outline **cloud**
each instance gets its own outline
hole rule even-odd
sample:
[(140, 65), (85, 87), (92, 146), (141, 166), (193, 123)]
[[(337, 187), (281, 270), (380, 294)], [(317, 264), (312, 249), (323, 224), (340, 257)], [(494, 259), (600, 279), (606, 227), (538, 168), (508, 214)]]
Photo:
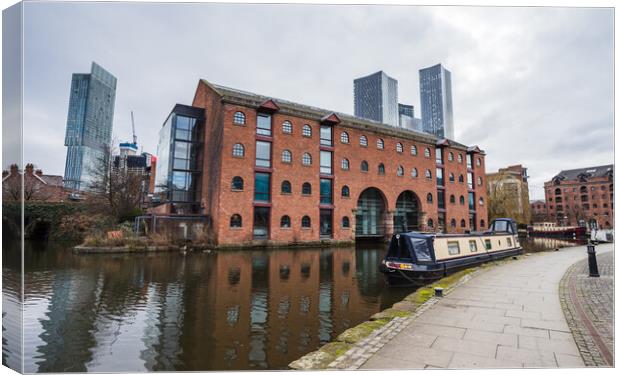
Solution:
[(93, 59), (118, 77), (114, 132), (119, 139), (130, 139), (130, 109), (135, 113), (138, 138), (145, 151), (156, 152), (158, 130), (175, 103), (190, 104), (199, 77), (228, 86), (352, 114), (353, 110), (352, 79), (381, 70), (399, 80), (400, 102), (413, 104), (419, 117), (418, 70), (441, 61), (452, 73), (456, 141), (486, 149), (488, 172), (519, 162), (530, 169), (533, 199), (542, 197), (542, 183), (563, 169), (610, 163), (613, 157), (613, 9), (533, 7), (442, 7), (388, 6), (119, 3), (34, 3), (25, 3), (26, 70), (25, 81), (25, 132), (36, 135), (29, 139), (25, 149), (26, 157), (50, 173), (63, 174), (66, 150), (63, 145), (71, 72), (87, 72)]

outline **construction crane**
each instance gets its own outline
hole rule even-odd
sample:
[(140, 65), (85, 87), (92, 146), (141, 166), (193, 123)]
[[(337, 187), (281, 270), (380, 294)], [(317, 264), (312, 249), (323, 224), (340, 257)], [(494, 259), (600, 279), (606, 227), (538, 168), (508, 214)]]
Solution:
[(135, 125), (133, 112), (131, 109), (131, 115), (132, 129), (133, 141), (133, 145), (137, 146), (137, 138), (135, 130)]

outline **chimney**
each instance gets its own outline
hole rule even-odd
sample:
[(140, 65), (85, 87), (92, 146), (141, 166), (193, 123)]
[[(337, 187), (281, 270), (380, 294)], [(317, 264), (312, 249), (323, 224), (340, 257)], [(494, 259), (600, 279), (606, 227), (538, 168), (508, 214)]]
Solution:
[(34, 167), (32, 163), (28, 163), (25, 168), (26, 174), (31, 175), (33, 174), (33, 171)]
[(41, 169), (36, 169), (35, 172), (36, 175), (40, 177), (44, 176), (43, 175), (43, 173)]

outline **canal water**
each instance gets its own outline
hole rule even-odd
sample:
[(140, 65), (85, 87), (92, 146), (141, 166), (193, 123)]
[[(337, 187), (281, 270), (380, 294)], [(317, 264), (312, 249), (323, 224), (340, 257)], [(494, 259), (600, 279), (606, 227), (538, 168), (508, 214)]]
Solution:
[[(165, 253), (146, 255), (74, 255), (68, 245), (27, 243), (25, 249), (24, 297), (23, 322), (25, 372), (130, 372), (168, 370), (238, 370), (285, 369), (290, 362), (334, 339), (345, 330), (366, 320), (373, 314), (389, 307), (415, 290), (411, 288), (387, 288), (377, 266), (386, 252), (383, 245), (327, 249), (248, 250), (189, 254)], [(18, 369), (20, 358), (19, 322), (20, 278), (20, 250), (18, 244), (3, 244), (3, 364)], [(521, 242), (526, 251), (539, 251), (574, 245), (574, 241), (531, 238)]]

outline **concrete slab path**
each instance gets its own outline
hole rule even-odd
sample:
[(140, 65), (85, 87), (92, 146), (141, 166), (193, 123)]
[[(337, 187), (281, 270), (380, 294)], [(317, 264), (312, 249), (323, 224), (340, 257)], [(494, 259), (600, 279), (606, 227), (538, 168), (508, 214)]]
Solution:
[[(498, 266), (480, 274), (455, 289), (400, 330), (380, 349), (373, 354), (361, 355), (366, 361), (358, 361), (360, 369), (481, 368), (518, 368), (581, 367), (585, 366), (561, 307), (559, 293), (560, 280), (571, 265), (587, 257), (585, 245), (556, 251), (532, 254), (516, 261)], [(597, 245), (597, 254), (613, 250), (613, 244)]]

